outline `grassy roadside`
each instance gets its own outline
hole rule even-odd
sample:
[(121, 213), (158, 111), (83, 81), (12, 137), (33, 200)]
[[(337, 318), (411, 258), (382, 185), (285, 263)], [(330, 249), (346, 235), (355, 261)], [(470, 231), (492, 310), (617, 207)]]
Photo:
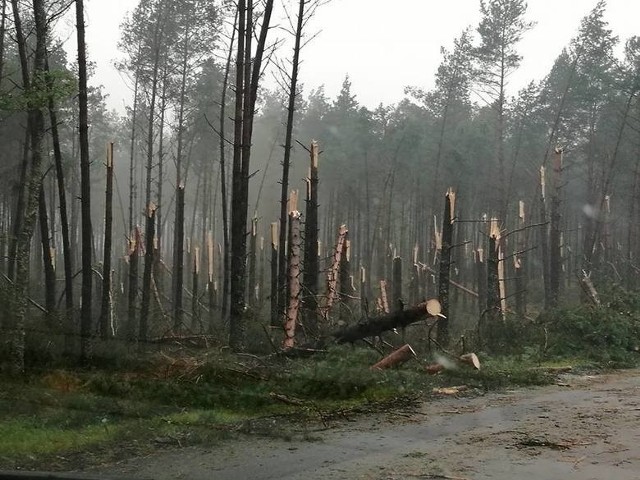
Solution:
[(554, 378), (542, 370), (533, 368), (533, 363), (520, 360), (486, 360), (481, 371), (463, 368), (447, 371), (443, 375), (431, 376), (424, 372), (422, 362), (413, 360), (400, 369), (371, 372), (368, 367), (380, 358), (378, 353), (369, 349), (341, 347), (310, 359), (292, 361), (284, 358), (260, 359), (256, 357), (213, 354), (172, 359), (162, 356), (138, 368), (125, 371), (78, 371), (56, 370), (40, 374), (33, 373), (23, 382), (3, 378), (0, 396), (0, 469), (40, 469), (57, 470), (74, 469), (170, 447), (180, 447), (197, 444), (210, 444), (243, 433), (259, 434), (291, 439), (313, 440), (312, 429), (331, 426), (333, 419), (357, 412), (373, 411), (427, 399), (435, 387), (466, 384), (471, 394), (512, 385), (538, 385), (551, 382)]
[(210, 444), (243, 433), (274, 436), (294, 440), (314, 440), (313, 430), (344, 422), (345, 415), (397, 408), (408, 403), (429, 400), (436, 388), (466, 385), (465, 395), (481, 394), (487, 391), (515, 386), (544, 385), (556, 380), (554, 367), (571, 365), (574, 372), (605, 370), (637, 366), (640, 355), (640, 298), (629, 294), (615, 294), (601, 307), (579, 307), (551, 312), (528, 324), (508, 319), (487, 327), (477, 339), (467, 337), (483, 363), (480, 371), (459, 365), (434, 376), (425, 373), (424, 366), (439, 359), (437, 355), (419, 351), (419, 360), (411, 360), (400, 368), (373, 372), (368, 368), (382, 358), (375, 350), (363, 347), (335, 346), (310, 358), (294, 360), (278, 356), (234, 355), (219, 351), (176, 353), (169, 348), (146, 356), (140, 360), (105, 369), (32, 371), (21, 380), (0, 377), (0, 469), (30, 469), (69, 470), (142, 454), (160, 449), (200, 444)]

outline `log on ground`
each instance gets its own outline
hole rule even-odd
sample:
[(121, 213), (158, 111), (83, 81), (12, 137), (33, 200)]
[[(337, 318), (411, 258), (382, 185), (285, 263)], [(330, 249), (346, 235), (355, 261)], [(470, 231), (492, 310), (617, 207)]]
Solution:
[(336, 339), (337, 343), (352, 343), (363, 338), (379, 336), (383, 332), (392, 330), (395, 328), (402, 328), (432, 316), (427, 310), (427, 303), (425, 302), (411, 308), (372, 318), (354, 325), (343, 328), (333, 333), (332, 336)]

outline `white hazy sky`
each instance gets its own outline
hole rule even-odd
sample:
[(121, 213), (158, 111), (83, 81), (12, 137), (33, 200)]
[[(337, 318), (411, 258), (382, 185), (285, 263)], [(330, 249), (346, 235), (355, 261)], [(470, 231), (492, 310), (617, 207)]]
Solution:
[[(306, 91), (323, 84), (330, 98), (337, 93), (346, 74), (350, 75), (353, 90), (361, 104), (373, 108), (380, 103), (389, 104), (402, 100), (404, 86), (413, 85), (429, 88), (433, 83), (433, 76), (441, 60), (440, 46), (451, 47), (453, 41), (467, 25), (475, 28), (479, 20), (479, 0), (334, 0), (317, 11), (309, 31), (320, 31), (319, 35), (304, 49), (301, 76)], [(520, 70), (512, 77), (510, 87), (512, 94), (530, 81), (542, 78), (549, 70), (556, 57), (576, 33), (581, 20), (595, 5), (598, 0), (529, 0), (527, 19), (538, 23), (522, 40), (519, 49), (524, 58)], [(125, 104), (129, 103), (130, 94), (119, 72), (112, 65), (120, 56), (117, 47), (120, 23), (124, 15), (135, 7), (137, 0), (88, 0), (86, 4), (87, 14), (87, 41), (91, 60), (98, 64), (94, 82), (104, 85), (110, 107), (122, 111)], [(608, 0), (606, 17), (610, 27), (622, 42), (631, 36), (640, 34), (640, 0)]]

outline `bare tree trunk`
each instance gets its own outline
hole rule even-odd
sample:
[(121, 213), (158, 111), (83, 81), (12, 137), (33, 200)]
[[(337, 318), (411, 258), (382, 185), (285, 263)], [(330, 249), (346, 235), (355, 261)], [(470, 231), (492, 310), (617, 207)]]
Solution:
[(150, 204), (148, 208), (147, 214), (145, 238), (145, 258), (143, 276), (140, 320), (138, 340), (143, 343), (148, 340), (149, 330), (149, 321), (152, 275), (153, 269), (155, 225), (155, 219), (156, 209), (155, 205)]
[(311, 143), (310, 154), (310, 175), (308, 181), (307, 201), (306, 205), (304, 250), (303, 279), (305, 290), (304, 302), (305, 306), (305, 324), (308, 336), (315, 337), (318, 333), (318, 318), (317, 313), (318, 303), (317, 299), (318, 291), (319, 266), (318, 255), (318, 162), (319, 150), (318, 145), (315, 141)]
[[(10, 296), (12, 314), (8, 322), (9, 365), (10, 371), (16, 374), (24, 372), (25, 323), (27, 312), (31, 239), (34, 231), (38, 213), (38, 200), (42, 182), (41, 171), (44, 143), (44, 119), (42, 111), (38, 105), (30, 105), (28, 117), (28, 128), (30, 132), (31, 146), (31, 167), (28, 177), (26, 204), (23, 223), (17, 239), (16, 258), (16, 272), (14, 285), (15, 295)], [(25, 91), (32, 94), (35, 89), (42, 89), (41, 80), (44, 76), (46, 52), (47, 26), (45, 6), (43, 0), (33, 0), (36, 37), (36, 44), (33, 65), (33, 78), (38, 80), (32, 85), (29, 80), (29, 75), (26, 62), (22, 64)], [(15, 24), (20, 50), (25, 51), (24, 37), (18, 12), (17, 0), (13, 0)]]
[(278, 232), (278, 223), (274, 221), (271, 225), (271, 260), (270, 295), (270, 323), (271, 327), (276, 328), (279, 326), (278, 292)]
[(242, 209), (243, 188), (242, 169), (243, 116), (243, 107), (244, 91), (247, 87), (244, 82), (245, 41), (246, 25), (246, 9), (245, 0), (238, 0), (237, 30), (238, 36), (236, 62), (235, 107), (234, 122), (233, 168), (232, 177), (232, 203), (235, 207), (231, 216), (231, 235), (230, 306), (230, 342), (232, 349), (240, 351), (244, 350), (244, 321), (242, 317), (244, 313), (244, 270), (245, 254), (244, 241), (246, 223), (245, 219), (246, 215), (237, 210)]
[(519, 201), (518, 224), (519, 233), (518, 231), (517, 247), (518, 251), (514, 257), (515, 276), (516, 286), (516, 313), (519, 319), (525, 319), (527, 308), (527, 279), (526, 274), (527, 270), (525, 260), (523, 256), (526, 249), (526, 234), (524, 230), (526, 226), (525, 213), (525, 207), (524, 202)]
[(47, 311), (47, 319), (50, 323), (56, 312), (56, 278), (52, 255), (52, 250), (50, 240), (50, 232), (44, 189), (44, 187), (41, 183), (38, 199), (38, 206), (40, 230), (40, 237), (42, 249), (42, 257), (44, 269), (45, 291), (45, 307)]
[(184, 261), (176, 259), (178, 256), (183, 257), (184, 253), (184, 198), (185, 190), (184, 185), (179, 185), (176, 191), (176, 212), (180, 213), (181, 217), (176, 218), (176, 228), (180, 229), (174, 233), (174, 242), (177, 241), (177, 244), (174, 243), (174, 260), (173, 283), (173, 307), (174, 329), (176, 331), (180, 330), (183, 326), (183, 308), (182, 304), (183, 278)]
[(258, 220), (257, 216), (254, 216), (251, 223), (250, 243), (249, 250), (249, 264), (248, 287), (248, 302), (250, 307), (256, 307), (257, 303), (256, 291), (257, 285), (256, 281), (257, 259), (257, 238)]
[[(234, 153), (233, 186), (232, 196), (234, 208), (231, 220), (231, 257), (230, 344), (233, 351), (242, 351), (245, 347), (245, 321), (244, 317), (246, 277), (246, 228), (248, 212), (248, 185), (250, 173), (250, 162), (253, 119), (262, 64), (274, 1), (267, 0), (262, 18), (262, 23), (252, 67), (245, 58), (250, 57), (250, 42), (252, 35), (252, 0), (248, 0), (248, 7), (245, 13), (245, 0), (239, 0), (238, 5), (239, 16), (238, 25), (238, 43)], [(246, 20), (242, 17), (246, 13)]]
[[(280, 217), (281, 226), (279, 244), (284, 245), (286, 241), (287, 228), (286, 227), (288, 215), (287, 208), (287, 203), (289, 188), (289, 179), (290, 161), (293, 144), (293, 126), (296, 102), (298, 94), (297, 87), (299, 67), (299, 59), (301, 47), (301, 40), (304, 17), (305, 4), (309, 0), (299, 0), (299, 6), (295, 38), (293, 58), (287, 110), (286, 132), (285, 134), (283, 167), (281, 180)], [(286, 262), (285, 249), (281, 248), (278, 262), (279, 276), (279, 287), (284, 284), (287, 269)], [(284, 305), (284, 296), (279, 303), (281, 311)]]
[(192, 304), (191, 308), (192, 312), (192, 317), (191, 330), (194, 332), (202, 333), (203, 330), (200, 316), (199, 301), (199, 282), (200, 260), (200, 251), (199, 247), (192, 246)]
[[(222, 219), (223, 225), (223, 250), (222, 307), (222, 319), (226, 320), (228, 313), (230, 281), (230, 251), (228, 198), (227, 188), (225, 134), (226, 128), (226, 102), (228, 83), (232, 58), (234, 49), (234, 40), (237, 29), (233, 28), (223, 80), (219, 124), (220, 173)], [(235, 14), (234, 25), (237, 23), (239, 9)]]
[[(48, 106), (51, 128), (58, 194), (59, 199), (60, 221), (63, 245), (64, 265), (65, 287), (65, 298), (66, 318), (65, 329), (68, 339), (66, 343), (69, 348), (71, 344), (70, 337), (74, 329), (73, 272), (73, 255), (71, 251), (69, 225), (66, 194), (65, 182), (58, 126), (57, 112), (55, 106), (52, 92), (49, 92)], [(50, 91), (53, 86), (50, 82), (48, 86)], [(48, 60), (45, 67), (48, 72)]]
[(551, 200), (549, 239), (549, 252), (548, 256), (549, 270), (549, 297), (546, 303), (549, 308), (555, 308), (558, 306), (560, 285), (561, 267), (561, 246), (560, 241), (561, 237), (560, 226), (560, 195), (561, 181), (562, 159), (562, 149), (556, 149), (555, 152), (553, 169), (554, 171), (554, 177), (553, 182), (554, 188)]
[(78, 55), (79, 95), (79, 130), (80, 152), (81, 187), (82, 248), (82, 292), (81, 321), (81, 359), (84, 363), (91, 358), (92, 326), (92, 236), (91, 213), (91, 189), (88, 128), (88, 104), (87, 81), (87, 69), (84, 14), (84, 0), (76, 0), (76, 20)]
[(455, 219), (455, 193), (450, 188), (445, 195), (445, 205), (442, 224), (442, 242), (441, 246), (438, 291), (439, 298), (442, 308), (442, 313), (443, 317), (438, 318), (437, 340), (442, 345), (448, 344), (449, 340), (449, 322), (450, 308), (449, 289), (451, 265), (451, 259), (453, 232), (453, 226)]
[[(188, 29), (187, 30), (182, 48), (181, 80), (178, 113), (177, 147), (176, 158), (176, 199), (180, 196), (181, 202), (176, 201), (174, 232), (173, 281), (174, 289), (173, 293), (174, 315), (174, 326), (179, 327), (182, 323), (182, 290), (184, 266), (184, 230), (185, 212), (184, 195), (183, 162), (185, 119), (186, 86), (189, 54)], [(193, 209), (195, 214), (197, 202), (196, 198)], [(193, 238), (193, 221), (191, 236)], [(178, 191), (182, 189), (182, 194)], [(197, 179), (200, 183), (201, 178)]]
[[(540, 233), (543, 274), (545, 301), (545, 308), (550, 308), (554, 305), (551, 300), (551, 284), (550, 280), (549, 249), (549, 228), (545, 225)], [(546, 169), (543, 165), (540, 170), (540, 183), (541, 187), (540, 204), (540, 223), (546, 224), (547, 219), (546, 196)]]
[[(12, 228), (12, 234), (9, 243), (9, 258), (8, 275), (11, 280), (16, 280), (16, 270), (17, 252), (20, 232), (23, 230), (23, 222), (25, 214), (25, 209), (27, 182), (27, 177), (29, 170), (29, 147), (31, 131), (29, 123), (31, 119), (28, 115), (24, 141), (23, 160), (20, 173), (20, 182), (18, 186), (18, 194)], [(14, 22), (14, 26), (17, 45), (21, 68), (21, 77), (24, 91), (30, 90), (30, 78), (29, 65), (27, 53), (27, 45), (22, 25), (22, 21), (19, 8), (18, 0), (11, 0)]]
[(347, 233), (342, 248), (341, 262), (339, 268), (339, 287), (340, 309), (340, 319), (346, 322), (350, 320), (354, 317), (353, 312), (351, 307), (354, 294), (354, 290), (352, 287), (351, 264), (352, 249), (348, 231)]
[(136, 226), (129, 240), (129, 260), (128, 293), (128, 312), (126, 332), (126, 339), (131, 342), (135, 341), (137, 337), (136, 306), (138, 294), (138, 281), (139, 259), (139, 255), (141, 243), (141, 235), (138, 227)]
[(290, 245), (289, 252), (288, 293), (289, 299), (284, 328), (285, 332), (285, 338), (283, 344), (283, 349), (293, 348), (295, 343), (295, 335), (298, 319), (301, 287), (300, 276), (300, 254), (301, 247), (300, 224), (300, 214), (296, 211), (290, 212)]
[(6, 21), (6, 14), (7, 0), (2, 0), (2, 8), (0, 24), (0, 86), (2, 81), (4, 72), (5, 43)]
[(100, 318), (99, 322), (101, 339), (106, 339), (113, 335), (112, 314), (112, 297), (111, 286), (112, 282), (111, 261), (113, 210), (112, 206), (113, 198), (113, 179), (114, 163), (113, 165), (114, 144), (110, 143), (107, 147), (106, 176), (105, 221), (104, 243), (103, 254), (103, 271), (102, 296)]

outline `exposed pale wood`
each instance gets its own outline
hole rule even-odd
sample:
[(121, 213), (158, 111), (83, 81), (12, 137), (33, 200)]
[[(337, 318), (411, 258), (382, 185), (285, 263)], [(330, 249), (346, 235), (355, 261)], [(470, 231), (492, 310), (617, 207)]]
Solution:
[(386, 289), (387, 283), (385, 280), (380, 280), (380, 302), (382, 309), (382, 311), (386, 314), (390, 313), (390, 311), (388, 303), (388, 298)]
[(283, 348), (288, 349), (293, 348), (295, 343), (295, 335), (300, 303), (300, 294), (301, 290), (300, 273), (301, 236), (300, 231), (300, 213), (294, 210), (289, 217), (289, 221), (291, 232), (290, 240), (291, 240), (289, 260), (288, 281), (288, 288), (289, 298), (284, 328), (285, 332), (285, 337), (283, 343)]
[(580, 279), (580, 284), (583, 290), (591, 302), (592, 303), (597, 306), (600, 306), (601, 304), (598, 293), (595, 288), (593, 284), (589, 275), (583, 270)]
[(477, 370), (480, 370), (480, 362), (476, 354), (474, 353), (468, 353), (459, 357), (460, 362), (469, 365), (473, 367)]
[(344, 224), (339, 228), (337, 241), (333, 256), (333, 261), (327, 276), (327, 294), (325, 300), (325, 304), (321, 307), (321, 312), (324, 318), (327, 318), (330, 310), (335, 300), (337, 293), (337, 286), (340, 263), (342, 258), (343, 247), (348, 230)]
[(409, 344), (406, 344), (391, 353), (369, 368), (372, 370), (380, 370), (389, 368), (399, 366), (413, 358), (417, 358), (416, 352), (413, 349)]

